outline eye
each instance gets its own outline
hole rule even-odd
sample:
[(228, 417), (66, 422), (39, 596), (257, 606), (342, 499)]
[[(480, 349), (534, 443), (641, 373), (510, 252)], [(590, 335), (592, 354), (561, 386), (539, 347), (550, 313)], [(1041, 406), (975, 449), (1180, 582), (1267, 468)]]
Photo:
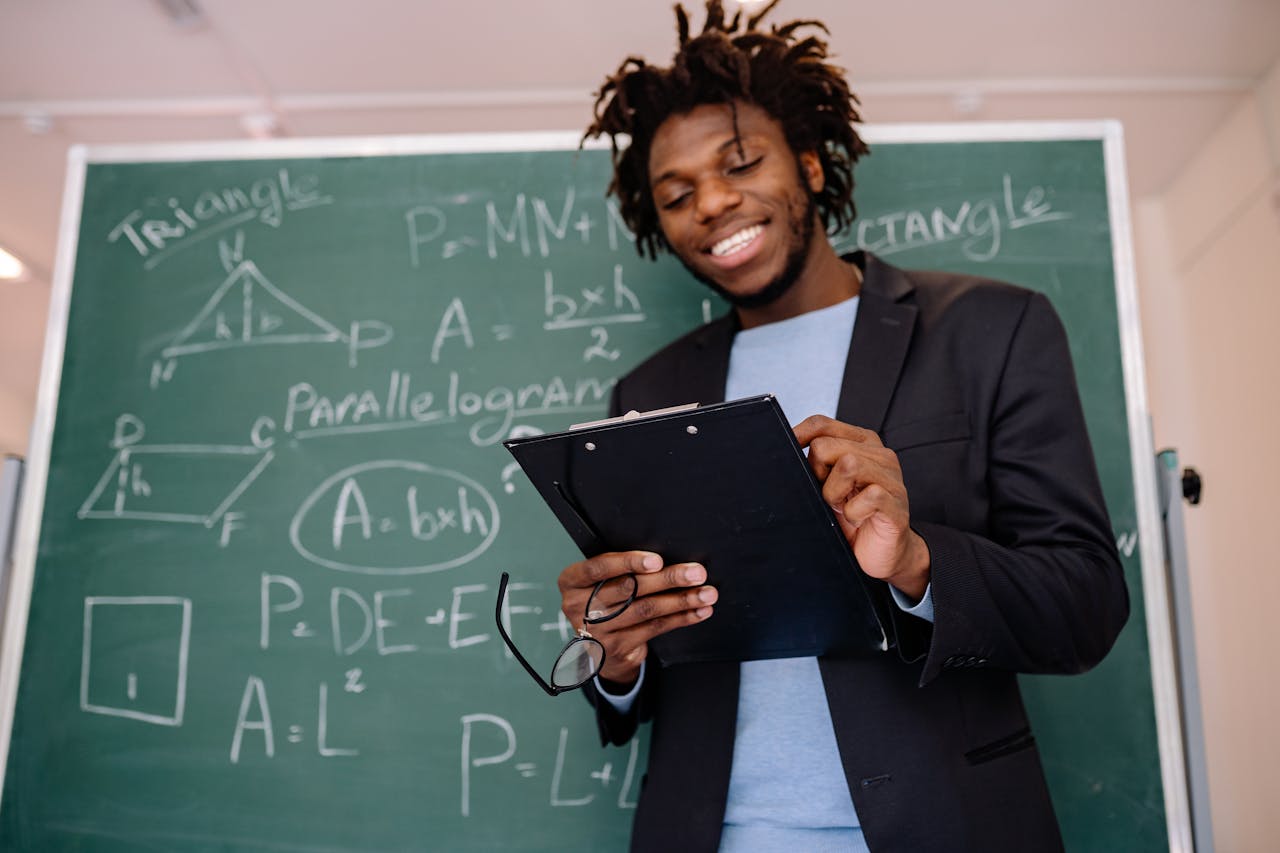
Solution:
[(660, 205), (663, 211), (668, 211), (675, 210), (683, 206), (687, 202), (691, 195), (691, 193), (686, 192), (664, 201)]
[(732, 175), (739, 175), (748, 174), (762, 163), (763, 155), (752, 160), (729, 168), (728, 173)]

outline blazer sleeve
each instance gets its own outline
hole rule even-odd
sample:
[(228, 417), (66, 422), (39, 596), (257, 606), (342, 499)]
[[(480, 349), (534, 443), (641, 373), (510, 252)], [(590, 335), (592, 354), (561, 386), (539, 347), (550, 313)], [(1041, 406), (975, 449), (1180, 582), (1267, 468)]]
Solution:
[(634, 736), (639, 724), (651, 719), (658, 684), (661, 680), (660, 667), (652, 664), (646, 667), (645, 678), (638, 695), (627, 713), (621, 713), (599, 693), (593, 682), (589, 682), (582, 688), (584, 696), (594, 709), (598, 731), (602, 745), (624, 745)]
[(931, 629), (919, 627), (917, 645), (927, 645), (921, 684), (929, 682), (946, 669), (989, 667), (1028, 673), (1077, 673), (1092, 667), (1108, 652), (1128, 617), (1129, 600), (1086, 429), (1065, 332), (1047, 298), (1031, 293), (1012, 335), (990, 410), (986, 493), (990, 505), (985, 536), (923, 521), (912, 524), (929, 546), (935, 619)]

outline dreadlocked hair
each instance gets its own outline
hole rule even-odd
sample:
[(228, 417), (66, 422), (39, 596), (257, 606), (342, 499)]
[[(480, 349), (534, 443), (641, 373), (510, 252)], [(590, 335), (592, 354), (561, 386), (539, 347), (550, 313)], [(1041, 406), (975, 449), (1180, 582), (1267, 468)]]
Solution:
[(825, 184), (813, 200), (830, 233), (837, 233), (855, 219), (853, 165), (869, 149), (852, 125), (862, 120), (842, 69), (827, 63), (827, 42), (817, 35), (799, 36), (798, 31), (814, 28), (829, 36), (826, 26), (817, 20), (798, 20), (761, 30), (756, 27), (779, 1), (744, 19), (741, 9), (727, 21), (722, 0), (707, 0), (705, 21), (701, 33), (691, 38), (687, 13), (681, 5), (675, 5), (679, 45), (670, 67), (656, 67), (635, 56), (628, 57), (599, 89), (594, 106), (594, 119), (582, 139), (610, 136), (613, 175), (608, 192), (618, 199), (621, 216), (635, 236), (638, 252), (651, 258), (671, 249), (662, 233), (649, 185), (648, 159), (654, 133), (669, 116), (687, 113), (700, 105), (750, 103), (760, 107), (780, 123), (792, 152), (815, 151), (821, 162)]

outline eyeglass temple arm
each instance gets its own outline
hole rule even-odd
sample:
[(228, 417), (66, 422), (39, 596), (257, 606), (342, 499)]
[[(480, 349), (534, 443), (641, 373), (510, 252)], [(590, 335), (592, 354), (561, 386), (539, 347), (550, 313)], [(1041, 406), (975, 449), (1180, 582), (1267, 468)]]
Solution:
[(596, 546), (590, 550), (596, 552), (608, 550), (600, 533), (590, 520), (585, 510), (578, 502), (566, 484), (556, 480), (553, 484), (558, 493), (570, 510), (574, 517), (592, 538)]
[(502, 616), (503, 605), (509, 580), (509, 573), (504, 571), (501, 576), (500, 585), (495, 610), (495, 620), (499, 633), (508, 649), (525, 670), (547, 694), (554, 697), (560, 692), (547, 683), (521, 654), (508, 634), (504, 626)]

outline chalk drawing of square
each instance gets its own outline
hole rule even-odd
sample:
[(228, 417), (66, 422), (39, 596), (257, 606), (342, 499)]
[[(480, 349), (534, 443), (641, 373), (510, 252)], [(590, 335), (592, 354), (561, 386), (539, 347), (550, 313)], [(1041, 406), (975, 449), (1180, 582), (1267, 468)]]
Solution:
[(85, 597), (80, 708), (87, 712), (123, 717), (158, 725), (181, 726), (184, 714), (191, 620), (191, 601), (184, 597)]

